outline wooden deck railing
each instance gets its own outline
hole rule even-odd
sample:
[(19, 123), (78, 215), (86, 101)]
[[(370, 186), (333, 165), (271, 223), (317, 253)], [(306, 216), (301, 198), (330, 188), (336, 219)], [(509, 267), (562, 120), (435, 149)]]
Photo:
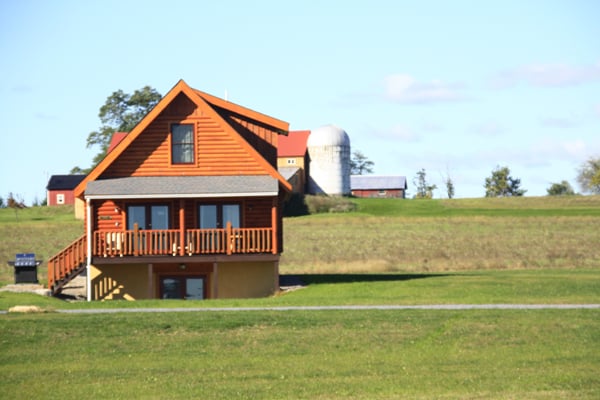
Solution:
[[(119, 231), (93, 231), (92, 250), (92, 256), (101, 257), (145, 256), (206, 255), (220, 255), (266, 253), (276, 253), (277, 250), (272, 228), (233, 228), (229, 225), (224, 229), (190, 229), (183, 232), (179, 230), (141, 230)], [(48, 260), (48, 287), (54, 290), (56, 284), (62, 285), (77, 270), (85, 266), (87, 254), (87, 237), (83, 235), (59, 253)]]
[(78, 269), (85, 265), (87, 254), (87, 242), (86, 237), (84, 234), (59, 253), (48, 260), (48, 287), (53, 288), (56, 283), (69, 276)]
[(189, 229), (184, 231), (183, 238), (179, 230), (144, 230), (122, 231), (97, 231), (93, 233), (92, 255), (101, 257), (163, 255), (195, 255), (269, 253), (274, 253), (273, 233), (272, 228), (234, 228), (228, 227), (224, 229)]
[(186, 254), (190, 255), (199, 254), (237, 254), (260, 253), (273, 253), (272, 232), (272, 228), (229, 228), (227, 229), (195, 229), (186, 231)]
[(118, 256), (161, 255), (174, 255), (178, 254), (179, 244), (179, 236), (180, 232), (177, 230), (135, 230), (131, 231), (97, 231), (92, 234), (94, 238), (92, 248), (92, 254), (95, 256), (111, 257)]

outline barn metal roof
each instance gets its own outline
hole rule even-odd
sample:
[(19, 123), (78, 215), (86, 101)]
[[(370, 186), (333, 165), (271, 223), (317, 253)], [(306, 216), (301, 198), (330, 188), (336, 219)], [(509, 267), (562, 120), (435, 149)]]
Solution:
[(140, 199), (165, 198), (240, 197), (274, 196), (278, 195), (278, 180), (268, 175), (252, 176), (186, 176), (164, 177), (126, 177), (100, 180), (88, 182), (85, 192), (85, 199)]
[(290, 131), (288, 136), (282, 136), (278, 137), (278, 157), (302, 157), (306, 154), (307, 148), (307, 141), (309, 136), (311, 132), (310, 130), (304, 130), (302, 131)]
[(351, 175), (351, 190), (372, 190), (395, 189), (407, 189), (406, 176), (385, 176), (363, 175)]
[(87, 175), (75, 174), (72, 175), (53, 175), (51, 176), (47, 185), (47, 190), (73, 190)]

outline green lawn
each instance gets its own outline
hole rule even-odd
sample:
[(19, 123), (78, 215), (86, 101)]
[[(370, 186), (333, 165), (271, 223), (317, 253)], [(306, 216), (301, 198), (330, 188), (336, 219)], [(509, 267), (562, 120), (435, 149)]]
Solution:
[(11, 315), (0, 317), (0, 376), (3, 398), (20, 399), (42, 398), (147, 399), (180, 398), (239, 399), (366, 399), (436, 399), (551, 399), (562, 398), (595, 399), (600, 396), (600, 310), (472, 311), (275, 311), (154, 314), (64, 315), (59, 314)]
[[(516, 399), (600, 399), (600, 310), (463, 310), (226, 311), (174, 313), (58, 314), (54, 309), (136, 307), (202, 307), (388, 304), (600, 304), (600, 230), (600, 196), (559, 198), (485, 199), (414, 201), (356, 200), (360, 209), (355, 213), (290, 218), (285, 220), (285, 253), (280, 267), (283, 274), (294, 275), (306, 284), (306, 288), (269, 298), (245, 300), (102, 302), (74, 303), (28, 294), (0, 293), (0, 311), (15, 305), (39, 305), (47, 313), (0, 315), (0, 397), (14, 399), (49, 398), (139, 399), (188, 398), (225, 399), (397, 399)], [(13, 210), (0, 210), (0, 255), (10, 260), (16, 251), (32, 251), (46, 258), (82, 233), (82, 223), (73, 219), (68, 209), (22, 209), (17, 222)], [(11, 281), (13, 272), (6, 266), (0, 273), (0, 282)], [(40, 267), (40, 279), (45, 279), (45, 268)]]

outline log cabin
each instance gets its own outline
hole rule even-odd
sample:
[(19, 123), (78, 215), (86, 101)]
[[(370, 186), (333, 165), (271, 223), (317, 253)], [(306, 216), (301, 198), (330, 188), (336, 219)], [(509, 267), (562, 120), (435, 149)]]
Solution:
[(138, 124), (133, 130), (124, 136), (74, 190), (74, 194), (84, 205), (84, 234), (48, 261), (48, 286), (57, 295), (68, 281), (82, 273), (86, 274), (87, 300), (134, 299), (200, 299), (261, 297), (270, 295), (278, 290), (280, 254), (283, 250), (282, 233), (282, 205), (292, 186), (277, 172), (277, 154), (278, 136), (288, 134), (288, 123), (192, 88), (181, 79)]

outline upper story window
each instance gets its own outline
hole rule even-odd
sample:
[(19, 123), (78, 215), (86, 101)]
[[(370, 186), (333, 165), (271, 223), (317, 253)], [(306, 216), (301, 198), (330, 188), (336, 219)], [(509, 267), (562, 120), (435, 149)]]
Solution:
[(171, 151), (172, 155), (171, 159), (173, 164), (188, 164), (194, 162), (194, 126), (191, 124), (171, 124)]
[(287, 164), (290, 165), (292, 165), (296, 164), (296, 160), (292, 158), (288, 158), (287, 160)]

